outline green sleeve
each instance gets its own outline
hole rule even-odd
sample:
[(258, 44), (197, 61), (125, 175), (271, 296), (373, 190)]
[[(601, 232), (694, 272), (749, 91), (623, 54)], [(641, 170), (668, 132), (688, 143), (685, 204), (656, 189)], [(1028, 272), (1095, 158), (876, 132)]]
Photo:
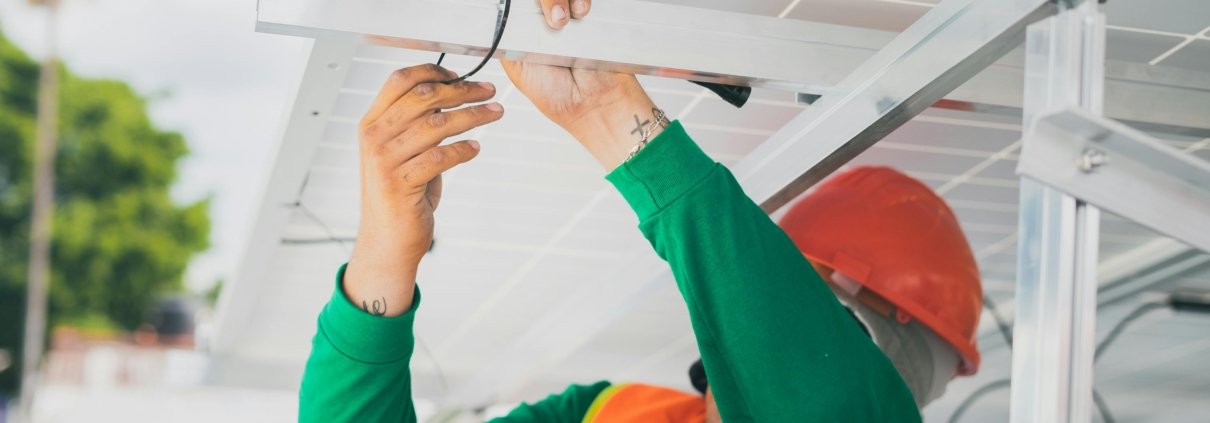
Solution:
[(510, 412), (507, 416), (491, 420), (490, 423), (581, 423), (596, 397), (611, 384), (601, 381), (591, 385), (572, 385), (560, 394), (553, 394), (531, 405), (525, 402)]
[[(354, 306), (344, 295), (340, 285), (345, 269), (343, 265), (337, 273), (335, 292), (320, 314), (317, 333), (313, 339), (311, 353), (307, 362), (300, 392), (299, 422), (391, 422), (412, 423), (417, 422), (412, 400), (409, 361), (414, 348), (413, 321), (422, 297), (417, 287), (411, 309), (405, 314), (395, 317), (374, 316)], [(580, 423), (595, 398), (610, 384), (604, 381), (591, 385), (573, 385), (560, 394), (555, 394), (533, 404), (523, 404), (506, 416), (492, 421), (496, 423)]]
[(374, 316), (354, 306), (345, 296), (341, 287), (345, 266), (337, 272), (336, 285), (332, 298), (320, 313), (317, 332), (312, 341), (312, 350), (306, 365), (300, 392), (299, 422), (391, 422), (414, 423), (416, 418), (412, 401), (409, 362), (414, 346), (413, 323), (421, 298), (419, 288), (415, 292), (411, 309), (405, 314), (394, 317)]
[(686, 134), (679, 122), (674, 122), (639, 153), (607, 176), (639, 216), (640, 228), (659, 256), (669, 263), (687, 306), (710, 384), (723, 420), (728, 423), (809, 421), (896, 422), (920, 421), (920, 416), (908, 388), (885, 355), (860, 329), (790, 239), (743, 191), (729, 170), (707, 157)]

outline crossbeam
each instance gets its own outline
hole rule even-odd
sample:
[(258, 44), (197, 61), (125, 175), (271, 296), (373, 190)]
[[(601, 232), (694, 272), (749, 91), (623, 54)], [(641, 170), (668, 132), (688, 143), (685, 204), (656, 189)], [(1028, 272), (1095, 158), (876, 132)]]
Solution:
[[(632, 0), (612, 0), (593, 3), (591, 14), (557, 31), (548, 27), (536, 1), (514, 1), (496, 57), (545, 64), (598, 69), (711, 82), (823, 94), (896, 35), (889, 32)], [(465, 55), (484, 56), (491, 44), (498, 19), (499, 1), (489, 0), (259, 0), (257, 31), (322, 39), (331, 39)]]
[(1154, 138), (1120, 123), (1076, 109), (1065, 109), (1037, 118), (1029, 137), (1033, 141), (1023, 149), (1018, 169), (1020, 173), (1052, 186), (1080, 199), (1104, 208), (1204, 251), (1210, 252), (1210, 163), (1179, 151)]
[[(707, 82), (716, 82), (802, 92), (817, 97), (826, 93), (843, 93), (835, 87), (898, 35), (892, 32), (630, 0), (614, 0), (593, 5), (592, 14), (557, 31), (545, 27), (541, 11), (530, 1), (513, 2), (507, 29), (496, 56), (530, 62), (619, 71)], [(476, 56), (487, 54), (498, 17), (498, 2), (491, 0), (260, 0), (256, 30), (262, 32)], [(1210, 138), (1210, 115), (1197, 112), (1210, 107), (1210, 73), (1182, 69), (1111, 61), (1106, 66), (1106, 115), (1142, 129)], [(1020, 115), (1023, 87), (1023, 65), (1018, 57), (1005, 57), (946, 94), (945, 98), (976, 111)]]
[(775, 211), (961, 85), (1020, 44), (1026, 25), (1056, 13), (1055, 5), (1046, 0), (1010, 1), (947, 0), (932, 9), (840, 83), (836, 93), (826, 94), (769, 138), (735, 167), (735, 174), (748, 195), (767, 212)]

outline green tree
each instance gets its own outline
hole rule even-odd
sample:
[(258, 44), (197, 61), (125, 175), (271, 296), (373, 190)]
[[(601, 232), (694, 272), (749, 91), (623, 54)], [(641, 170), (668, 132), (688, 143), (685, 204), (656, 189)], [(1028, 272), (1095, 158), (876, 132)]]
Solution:
[[(51, 279), (49, 291), (49, 326), (75, 321), (104, 322), (118, 329), (132, 330), (142, 323), (147, 311), (158, 295), (181, 290), (183, 272), (192, 256), (208, 248), (208, 199), (184, 206), (173, 204), (168, 189), (176, 177), (176, 162), (188, 152), (181, 134), (158, 130), (147, 117), (145, 100), (123, 82), (82, 78), (62, 69)], [(0, 34), (0, 349), (7, 349), (19, 360), (25, 302), (35, 129), (38, 65)], [(19, 385), (19, 361), (0, 375), (0, 393), (14, 393)]]

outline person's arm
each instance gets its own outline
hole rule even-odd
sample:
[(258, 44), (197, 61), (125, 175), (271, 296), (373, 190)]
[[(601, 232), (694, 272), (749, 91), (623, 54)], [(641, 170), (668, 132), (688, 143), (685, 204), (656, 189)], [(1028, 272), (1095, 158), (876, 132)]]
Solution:
[[(610, 172), (608, 177), (639, 215), (641, 229), (659, 255), (669, 263), (686, 302), (713, 394), (725, 423), (753, 421), (919, 421), (920, 417), (910, 392), (890, 362), (862, 332), (793, 243), (743, 191), (728, 170), (707, 157), (675, 122), (662, 132), (660, 126), (652, 127), (650, 143), (627, 163), (628, 152), (638, 143), (645, 124), (657, 120), (653, 103), (632, 75), (505, 61), (501, 61), (512, 82), (550, 119), (568, 131)], [(549, 18), (553, 9), (543, 7)]]
[[(307, 363), (300, 396), (300, 422), (392, 422), (411, 423), (416, 421), (412, 398), (409, 363), (414, 347), (413, 320), (421, 300), (420, 291), (416, 291), (409, 311), (396, 317), (375, 316), (353, 305), (343, 293), (338, 284), (332, 298), (320, 315), (318, 332), (314, 338), (311, 356)], [(562, 393), (554, 394), (532, 404), (522, 404), (504, 417), (494, 419), (491, 423), (580, 423), (595, 399), (610, 383), (602, 381), (591, 385), (571, 385)], [(346, 274), (343, 266), (337, 274), (337, 282)]]
[(747, 421), (918, 421), (920, 416), (910, 393), (890, 361), (859, 328), (785, 233), (745, 194), (728, 169), (705, 156), (676, 121), (630, 160), (607, 175), (640, 217), (640, 228), (660, 256), (668, 261), (688, 308), (711, 388), (724, 421), (729, 423)]
[[(417, 267), (432, 240), (433, 214), (441, 197), (441, 173), (478, 155), (478, 142), (466, 141), (440, 146), (442, 140), (502, 117), (502, 108), (496, 103), (452, 110), (462, 104), (490, 99), (496, 90), (491, 85), (468, 82), (453, 84), (439, 83), (454, 77), (453, 73), (428, 64), (394, 72), (359, 125), (361, 184), (361, 213), (358, 237), (350, 262), (338, 271), (333, 296), (321, 312), (300, 389), (299, 422), (416, 422), (409, 367), (414, 346), (413, 321), (422, 297), (414, 279)], [(496, 423), (579, 423), (597, 395), (609, 385), (605, 381), (592, 385), (573, 385), (563, 392), (530, 405), (524, 404)]]
[(571, 385), (562, 393), (550, 395), (543, 399), (532, 404), (523, 403), (503, 417), (493, 419), (488, 423), (581, 423), (598, 395), (611, 385), (607, 382), (601, 381), (591, 385)]
[(445, 139), (501, 118), (504, 110), (496, 103), (455, 109), (463, 104), (488, 100), (496, 93), (491, 84), (468, 82), (443, 84), (457, 75), (433, 64), (398, 70), (391, 75), (359, 125), (361, 183), (360, 226), (351, 261), (338, 272), (333, 297), (321, 312), (300, 391), (299, 422), (414, 422), (409, 363), (413, 348), (412, 323), (420, 298), (414, 279), (418, 265), (432, 241), (433, 213), (440, 201), (442, 172), (477, 156), (480, 146), (473, 140), (440, 145)]

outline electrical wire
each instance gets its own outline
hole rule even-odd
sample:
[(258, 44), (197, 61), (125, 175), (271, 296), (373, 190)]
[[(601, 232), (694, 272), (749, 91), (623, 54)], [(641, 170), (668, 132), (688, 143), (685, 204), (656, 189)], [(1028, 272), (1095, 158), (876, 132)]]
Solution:
[(1113, 416), (1109, 411), (1107, 404), (1101, 396), (1098, 391), (1094, 389), (1092, 393), (1093, 397), (1094, 403), (1097, 407), (1105, 423), (1117, 423)]
[(955, 410), (948, 421), (950, 423), (954, 423), (958, 422), (960, 418), (975, 401), (988, 393), (1010, 386), (1010, 379), (1001, 379), (990, 383), (981, 387), (970, 395)]
[(1094, 363), (1115, 340), (1122, 332), (1128, 324), (1148, 313), (1155, 310), (1168, 307), (1168, 303), (1164, 302), (1151, 302), (1142, 304), (1118, 322), (1102, 341), (1098, 345), (1094, 357)]
[(351, 254), (351, 252), (343, 238), (337, 237), (333, 231), (321, 220), (315, 215), (304, 205), (300, 201), (295, 203), (295, 208), (301, 212), (314, 223), (322, 228), (328, 234), (328, 240), (339, 243), (346, 254)]
[[(502, 38), (508, 18), (511, 4), (511, 0), (504, 0), (504, 8), (493, 40), (490, 48), (482, 61), (473, 70), (462, 76), (443, 83), (449, 84), (462, 81), (478, 72), (491, 60), (498, 47), (499, 43)], [(437, 65), (439, 65), (446, 55), (442, 53), (438, 60)]]
[(1009, 348), (1011, 349), (1013, 342), (1011, 332), (1011, 328), (999, 312), (997, 306), (990, 298), (985, 295), (983, 298), (984, 305), (989, 311), (995, 321), (1000, 332)]
[[(991, 392), (1010, 386), (1010, 379), (1002, 379), (988, 383), (971, 394), (957, 407), (947, 422), (956, 423), (965, 412), (981, 397)], [(1013, 344), (1011, 332), (1011, 327), (1000, 314), (996, 305), (989, 297), (983, 296), (983, 303), (996, 322), (998, 329), (1011, 352)], [(1096, 406), (1105, 423), (1115, 423), (1115, 420), (1106, 403), (1097, 390), (1094, 388), (1092, 394)], [(1129, 320), (1123, 319), (1098, 347), (1094, 358), (1100, 355), (1103, 350), (1117, 335)], [(1147, 305), (1144, 305), (1126, 317), (1131, 320), (1146, 312), (1138, 312)]]
[[(326, 232), (328, 236), (327, 238), (307, 239), (281, 239), (281, 244), (319, 244), (332, 242), (339, 243), (346, 254), (352, 254), (345, 242), (355, 242), (356, 237), (337, 237), (332, 229), (301, 202), (302, 195), (309, 181), (309, 172), (305, 177), (295, 201), (286, 206), (299, 211), (306, 217)], [(418, 345), (430, 359), (437, 374), (443, 393), (449, 393), (449, 385), (448, 380), (436, 357), (431, 353), (423, 339), (417, 333), (415, 337)], [(435, 240), (430, 242), (429, 253), (434, 249)]]

